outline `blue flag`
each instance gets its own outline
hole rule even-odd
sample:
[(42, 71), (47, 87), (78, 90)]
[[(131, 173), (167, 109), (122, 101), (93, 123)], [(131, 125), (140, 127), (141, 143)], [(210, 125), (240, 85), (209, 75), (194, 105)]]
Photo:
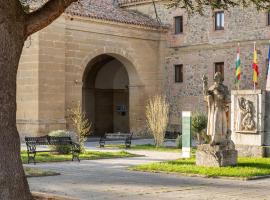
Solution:
[(266, 77), (266, 89), (269, 90), (270, 88), (270, 77), (269, 73), (270, 67), (270, 46), (269, 44), (268, 57), (267, 62)]

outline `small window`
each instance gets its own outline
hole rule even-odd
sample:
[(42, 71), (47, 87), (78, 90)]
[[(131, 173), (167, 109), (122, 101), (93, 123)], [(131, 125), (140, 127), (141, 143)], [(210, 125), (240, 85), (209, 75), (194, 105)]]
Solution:
[(222, 76), (222, 77), (224, 81), (224, 62), (219, 62), (215, 63), (215, 73), (220, 72)]
[(175, 29), (175, 34), (179, 34), (183, 33), (183, 16), (176, 16), (178, 17), (174, 17)]
[(219, 11), (215, 13), (215, 30), (224, 30), (224, 11)]
[(175, 83), (182, 83), (183, 81), (183, 65), (175, 65)]
[(267, 12), (267, 25), (270, 26), (270, 12)]

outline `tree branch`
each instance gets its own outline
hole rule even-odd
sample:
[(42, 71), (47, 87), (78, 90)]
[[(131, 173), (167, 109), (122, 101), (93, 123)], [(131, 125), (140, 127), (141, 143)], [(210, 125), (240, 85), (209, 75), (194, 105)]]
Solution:
[(46, 27), (47, 26), (60, 16), (71, 3), (78, 1), (79, 0), (50, 0), (43, 6), (39, 9), (31, 13), (27, 14), (26, 15), (25, 37), (26, 38), (32, 34)]

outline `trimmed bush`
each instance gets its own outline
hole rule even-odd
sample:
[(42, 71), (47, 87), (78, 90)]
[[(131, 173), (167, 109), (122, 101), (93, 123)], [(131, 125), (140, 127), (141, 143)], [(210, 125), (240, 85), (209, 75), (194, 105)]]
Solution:
[[(69, 154), (71, 150), (71, 146), (65, 145), (55, 145), (57, 146), (52, 145), (48, 147), (53, 150), (58, 152), (60, 154)], [(62, 137), (70, 137), (70, 134), (68, 133), (64, 130), (55, 130), (57, 131), (53, 131), (49, 133), (49, 136)]]
[(208, 141), (205, 129), (207, 128), (207, 116), (205, 114), (198, 112), (192, 116), (192, 128), (193, 136), (197, 137), (198, 144), (200, 144), (207, 143)]

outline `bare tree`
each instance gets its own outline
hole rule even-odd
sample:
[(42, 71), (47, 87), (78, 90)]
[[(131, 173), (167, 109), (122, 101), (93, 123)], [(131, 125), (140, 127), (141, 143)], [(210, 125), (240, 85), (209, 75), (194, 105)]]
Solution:
[(146, 106), (146, 114), (147, 124), (151, 133), (154, 137), (156, 147), (162, 146), (164, 142), (165, 133), (168, 123), (169, 105), (166, 100), (164, 96), (160, 95), (155, 95), (155, 96), (151, 98)]
[(77, 0), (51, 0), (44, 4), (41, 8), (29, 13), (25, 12), (25, 8), (19, 0), (0, 0), (0, 200), (31, 200), (32, 198), (22, 165), (22, 162), (20, 158), (20, 141), (18, 132), (16, 126), (16, 78), (19, 60), (21, 55), (25, 40), (32, 34), (42, 29), (47, 26), (62, 14), (69, 5)]
[(87, 139), (87, 136), (90, 135), (91, 131), (91, 123), (87, 118), (85, 112), (82, 111), (81, 105), (80, 101), (78, 101), (76, 106), (70, 109), (70, 116), (74, 129), (75, 129), (77, 141), (79, 142), (80, 146), (82, 152), (85, 152), (85, 146), (84, 144)]

